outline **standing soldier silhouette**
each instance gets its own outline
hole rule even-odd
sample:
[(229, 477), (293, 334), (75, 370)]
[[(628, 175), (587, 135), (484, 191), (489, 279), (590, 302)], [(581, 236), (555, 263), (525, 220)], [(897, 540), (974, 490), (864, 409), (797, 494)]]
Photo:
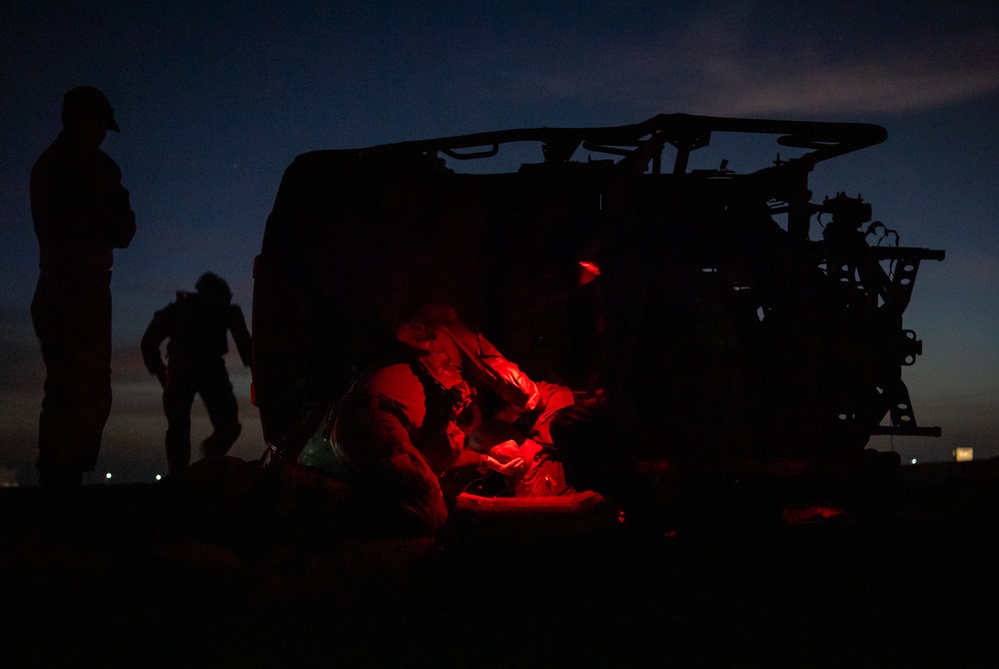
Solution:
[(62, 108), (63, 130), (33, 165), (30, 178), (31, 211), (40, 251), (40, 273), (31, 308), (34, 330), (40, 342), (46, 375), (39, 427), (37, 468), (41, 485), (52, 488), (76, 488), (82, 483), (82, 473), (94, 470), (99, 453), (103, 430), (109, 415), (112, 397), (110, 379), (112, 306), (110, 284), (114, 248), (127, 248), (136, 231), (135, 216), (117, 164), (100, 149), (108, 131), (120, 131), (107, 97), (95, 87), (83, 86), (66, 92)]
[[(241, 428), (238, 418), (238, 407), (224, 362), (224, 356), (228, 351), (227, 332), (231, 333), (241, 360), (248, 367), (251, 362), (251, 340), (242, 311), (238, 305), (231, 303), (232, 294), (226, 282), (213, 273), (205, 273), (198, 280), (195, 293), (178, 291), (176, 300), (157, 312), (143, 335), (141, 346), (144, 363), (149, 372), (157, 376), (163, 389), (163, 404), (168, 423), (166, 438), (166, 452), (169, 474), (181, 473), (189, 465), (191, 456), (190, 432), (191, 428), (190, 413), (195, 395), (200, 393), (213, 427), (213, 433), (201, 443), (206, 457), (223, 457), (239, 436)], [(161, 356), (160, 345), (168, 338), (166, 365)]]

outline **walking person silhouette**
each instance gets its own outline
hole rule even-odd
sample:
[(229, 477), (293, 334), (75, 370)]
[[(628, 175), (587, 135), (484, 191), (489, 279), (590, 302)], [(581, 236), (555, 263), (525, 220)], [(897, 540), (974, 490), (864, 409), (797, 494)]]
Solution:
[[(201, 444), (205, 457), (220, 457), (226, 454), (241, 433), (237, 403), (224, 361), (228, 348), (227, 334), (231, 333), (243, 365), (249, 366), (252, 358), (251, 340), (241, 308), (231, 302), (232, 294), (227, 283), (211, 272), (202, 275), (197, 282), (195, 293), (178, 291), (176, 300), (155, 313), (141, 340), (141, 347), (144, 363), (149, 372), (157, 377), (163, 389), (163, 404), (168, 423), (165, 442), (168, 470), (171, 475), (179, 473), (189, 467), (191, 456), (191, 424), (190, 415), (195, 395), (201, 395), (214, 430)], [(169, 340), (166, 347), (167, 361), (163, 360), (160, 347), (164, 340)]]

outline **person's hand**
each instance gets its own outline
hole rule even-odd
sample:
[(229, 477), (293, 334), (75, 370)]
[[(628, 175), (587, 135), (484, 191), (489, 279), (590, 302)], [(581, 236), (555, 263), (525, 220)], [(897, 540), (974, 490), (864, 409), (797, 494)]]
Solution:
[(488, 454), (484, 454), (484, 465), (490, 469), (505, 475), (512, 475), (527, 469), (527, 463), (517, 444), (514, 440), (507, 440), (490, 448)]
[(487, 454), (502, 462), (505, 462), (514, 458), (523, 457), (518, 445), (513, 439), (509, 439), (493, 446), (489, 450)]
[(526, 468), (525, 460), (521, 457), (514, 458), (506, 462), (502, 462), (491, 456), (485, 455), (483, 461), (486, 467), (501, 474), (509, 476), (516, 474)]

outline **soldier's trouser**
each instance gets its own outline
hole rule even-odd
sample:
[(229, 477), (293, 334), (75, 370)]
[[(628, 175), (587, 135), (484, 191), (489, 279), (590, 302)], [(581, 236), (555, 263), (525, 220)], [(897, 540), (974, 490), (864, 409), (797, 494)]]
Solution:
[(36, 464), (44, 481), (47, 474), (92, 471), (95, 467), (101, 445), (102, 433), (110, 412), (112, 396), (110, 379), (111, 339), (111, 299), (109, 285), (58, 286), (40, 285), (31, 307), (32, 319), (46, 369), (42, 407), (39, 420), (39, 455)]
[(360, 523), (369, 525), (366, 529), (404, 536), (432, 535), (442, 526), (447, 517), (447, 509), (438, 479), (414, 449), (385, 458), (360, 471), (350, 471), (350, 481), (354, 484), (350, 494)]
[(191, 411), (195, 395), (200, 395), (209, 415), (214, 432), (201, 443), (205, 456), (221, 456), (226, 454), (241, 433), (241, 426), (238, 420), (238, 406), (223, 360), (219, 359), (200, 368), (196, 374), (182, 374), (170, 369), (169, 383), (163, 394), (163, 404), (168, 423), (166, 438), (166, 451), (168, 468), (171, 473), (176, 473), (186, 468), (191, 461)]
[[(345, 459), (349, 471), (352, 488), (351, 497), (358, 513), (358, 521), (374, 530), (403, 535), (431, 535), (439, 529), (447, 517), (447, 509), (438, 479), (425, 457), (411, 443), (406, 426), (391, 402), (358, 395), (352, 404), (349, 400), (341, 407), (334, 430), (334, 438)], [(421, 394), (396, 395), (396, 401), (409, 406), (416, 406), (425, 400)]]

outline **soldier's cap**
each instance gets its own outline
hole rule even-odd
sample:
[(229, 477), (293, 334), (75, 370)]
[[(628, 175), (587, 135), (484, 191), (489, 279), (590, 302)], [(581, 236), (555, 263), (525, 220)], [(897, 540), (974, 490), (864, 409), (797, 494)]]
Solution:
[(120, 129), (113, 116), (114, 110), (105, 94), (98, 89), (91, 86), (79, 86), (65, 93), (63, 102), (62, 115), (63, 121), (74, 119), (89, 119), (107, 117), (108, 130), (120, 132)]

